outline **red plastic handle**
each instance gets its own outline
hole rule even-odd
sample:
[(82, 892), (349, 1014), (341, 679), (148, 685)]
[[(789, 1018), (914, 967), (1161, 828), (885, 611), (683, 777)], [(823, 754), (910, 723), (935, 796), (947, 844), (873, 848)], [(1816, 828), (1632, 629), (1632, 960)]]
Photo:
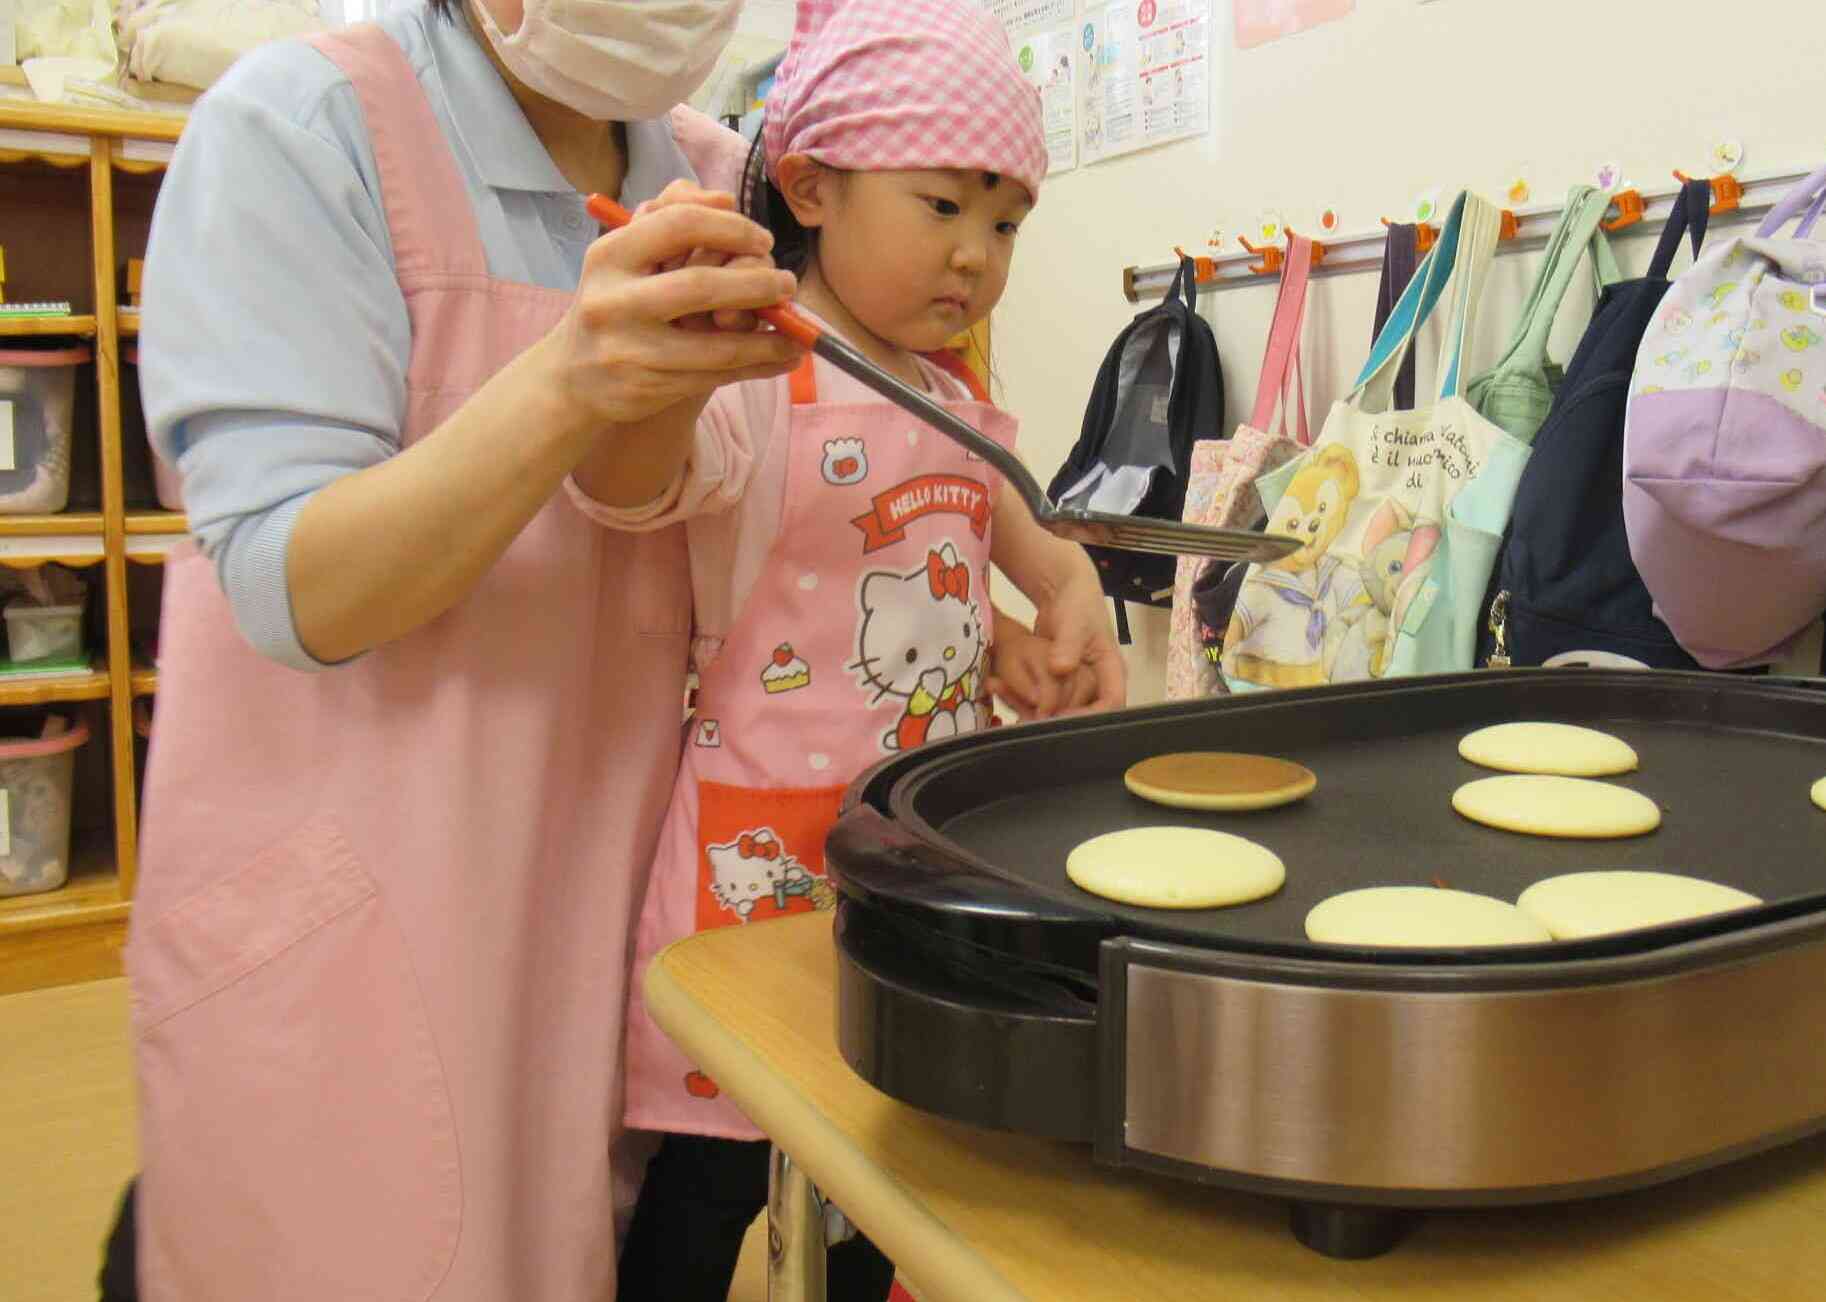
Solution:
[[(816, 346), (823, 332), (818, 325), (797, 311), (789, 303), (777, 306), (757, 309), (757, 315), (775, 329), (809, 349)], [(616, 229), (626, 226), (633, 220), (632, 215), (616, 201), (602, 194), (590, 194), (586, 200), (586, 208), (597, 221), (607, 228)]]

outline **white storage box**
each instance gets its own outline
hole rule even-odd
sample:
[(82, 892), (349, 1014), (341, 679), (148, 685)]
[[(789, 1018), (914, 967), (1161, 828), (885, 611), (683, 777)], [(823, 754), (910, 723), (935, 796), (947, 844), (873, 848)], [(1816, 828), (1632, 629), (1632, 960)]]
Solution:
[(87, 725), (55, 714), (48, 716), (38, 738), (0, 739), (0, 897), (55, 890), (64, 885), (68, 876), (73, 804), (72, 799), (75, 751), (89, 739)]
[(80, 656), (83, 648), (82, 631), (83, 606), (79, 605), (39, 606), (15, 599), (4, 610), (9, 656), (14, 664), (53, 659), (73, 659)]
[(0, 513), (55, 513), (66, 509), (69, 490), (76, 367), (91, 361), (92, 353), (87, 347), (48, 349), (12, 347), (0, 350)]
[[(181, 489), (181, 476), (175, 466), (171, 465), (154, 449), (150, 448), (150, 432), (147, 436), (152, 464), (156, 496), (160, 505), (167, 510), (180, 511), (184, 510)], [(123, 402), (127, 401), (127, 386), (132, 386), (131, 402), (136, 410), (143, 411), (138, 390), (138, 371), (139, 353), (136, 346), (128, 345), (123, 351), (123, 361), (132, 368), (131, 372), (122, 372)]]

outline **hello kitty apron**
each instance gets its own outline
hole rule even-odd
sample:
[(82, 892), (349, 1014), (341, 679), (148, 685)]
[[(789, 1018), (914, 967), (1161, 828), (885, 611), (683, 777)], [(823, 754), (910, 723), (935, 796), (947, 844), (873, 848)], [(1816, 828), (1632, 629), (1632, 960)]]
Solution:
[[(697, 647), (699, 686), (680, 773), (638, 930), (629, 1022), (627, 1123), (632, 1127), (742, 1139), (762, 1136), (649, 1020), (640, 991), (647, 965), (662, 947), (697, 932), (832, 906), (824, 871), (824, 842), (847, 784), (872, 763), (902, 750), (987, 724), (990, 517), (997, 476), (958, 445), (886, 402), (819, 403), (816, 378), (826, 365), (809, 359), (792, 377), (787, 437), (774, 439), (766, 455), (787, 458), (782, 522), (768, 562), (721, 645)], [(980, 399), (946, 404), (1004, 446), (1013, 446), (1015, 421)], [(977, 390), (972, 376), (946, 354), (932, 358)], [(790, 1011), (795, 992), (782, 989), (776, 997)]]

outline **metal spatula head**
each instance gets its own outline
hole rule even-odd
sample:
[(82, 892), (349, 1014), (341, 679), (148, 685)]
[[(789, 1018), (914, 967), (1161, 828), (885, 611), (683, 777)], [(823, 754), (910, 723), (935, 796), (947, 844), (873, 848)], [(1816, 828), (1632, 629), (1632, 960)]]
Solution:
[[(1302, 543), (1292, 538), (1140, 517), (1056, 508), (1023, 463), (1013, 454), (938, 403), (893, 376), (787, 304), (759, 310), (759, 317), (994, 466), (1020, 495), (1040, 527), (1075, 542), (1123, 550), (1161, 554), (1206, 556), (1224, 560), (1270, 561), (1297, 550)], [(621, 227), (631, 220), (630, 213), (604, 195), (590, 195), (587, 200), (588, 211), (607, 227)]]

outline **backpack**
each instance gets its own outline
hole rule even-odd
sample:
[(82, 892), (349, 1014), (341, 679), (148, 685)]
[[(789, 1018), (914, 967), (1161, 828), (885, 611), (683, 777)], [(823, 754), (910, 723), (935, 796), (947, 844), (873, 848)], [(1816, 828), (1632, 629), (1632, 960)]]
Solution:
[[(1079, 439), (1049, 486), (1048, 494), (1058, 506), (1181, 521), (1191, 469), (1193, 443), (1221, 437), (1224, 408), (1223, 380), (1213, 331), (1197, 312), (1193, 260), (1184, 258), (1162, 304), (1137, 314), (1108, 350), (1093, 387)], [(1120, 641), (1130, 642), (1125, 602), (1170, 608), (1177, 558), (1088, 546), (1106, 594), (1114, 600)]]
[(1602, 292), (1592, 320), (1568, 365), (1516, 491), (1511, 521), (1492, 580), (1478, 659), (1494, 667), (1584, 665), (1692, 670), (1699, 668), (1653, 611), (1649, 594), (1631, 556), (1623, 515), (1622, 480), (1625, 410), (1639, 346), (1670, 285), (1667, 275), (1682, 238), (1689, 231), (1696, 256), (1707, 231), (1710, 184), (1692, 180), (1677, 199), (1645, 278), (1610, 283)]
[[(1623, 446), (1623, 510), (1631, 552), (1660, 616), (1689, 653), (1710, 669), (1777, 662), (1826, 607), (1826, 243), (1808, 238), (1826, 206), (1826, 168), (1820, 168), (1776, 204), (1754, 235), (1717, 243), (1674, 283), (1644, 336), (1628, 405)], [(1796, 217), (1800, 225), (1791, 239), (1778, 234)]]

